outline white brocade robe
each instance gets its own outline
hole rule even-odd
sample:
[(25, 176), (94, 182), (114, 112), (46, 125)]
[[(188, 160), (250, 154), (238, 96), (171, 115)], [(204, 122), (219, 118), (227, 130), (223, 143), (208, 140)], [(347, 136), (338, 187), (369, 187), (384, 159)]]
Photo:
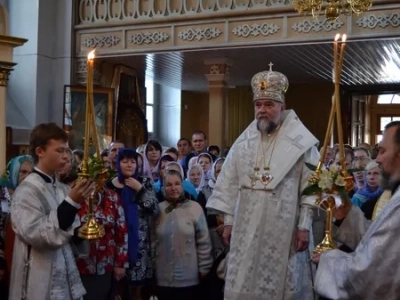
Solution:
[[(224, 164), (213, 193), (206, 206), (225, 213), (225, 225), (233, 224), (233, 228), (225, 286), (225, 300), (310, 300), (315, 298), (312, 288), (312, 268), (309, 262), (310, 255), (308, 251), (296, 253), (294, 249), (295, 232), (298, 228), (311, 230), (313, 211), (307, 204), (314, 204), (315, 197), (300, 197), (302, 190), (308, 186), (308, 180), (312, 172), (305, 166), (304, 161), (316, 165), (320, 157), (315, 146), (318, 142), (299, 120), (293, 111), (285, 111), (283, 123), (279, 131), (272, 157), (270, 168), (273, 179), (266, 187), (258, 181), (253, 188), (250, 183), (249, 174), (253, 173), (260, 141), (260, 133), (256, 127), (256, 120), (251, 124), (234, 143)], [(272, 146), (264, 156), (269, 160)], [(310, 247), (312, 243), (312, 235), (310, 234)]]
[(57, 208), (69, 193), (69, 187), (57, 181), (53, 184), (47, 183), (37, 173), (32, 173), (20, 184), (14, 193), (11, 205), (11, 218), (13, 229), (16, 234), (15, 238), (11, 277), (9, 300), (76, 300), (81, 298), (85, 293), (69, 242), (74, 233), (74, 229), (81, 225), (77, 216), (71, 227), (66, 232), (60, 229), (57, 214)]
[(386, 204), (375, 220), (371, 223), (363, 219), (363, 215), (359, 208), (353, 208), (340, 227), (342, 231), (342, 240), (356, 250), (350, 254), (338, 250), (327, 251), (321, 255), (315, 282), (315, 289), (318, 294), (333, 300), (400, 300), (400, 222), (399, 218), (400, 212), (400, 190), (398, 190)]

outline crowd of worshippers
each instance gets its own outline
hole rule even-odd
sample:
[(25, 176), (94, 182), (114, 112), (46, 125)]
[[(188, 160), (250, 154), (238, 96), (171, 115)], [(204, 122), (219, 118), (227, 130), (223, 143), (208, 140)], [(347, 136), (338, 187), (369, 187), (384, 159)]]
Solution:
[[(215, 211), (205, 209), (207, 200), (210, 196), (227, 154), (228, 148), (221, 154), (218, 146), (209, 146), (205, 132), (198, 131), (193, 134), (191, 140), (183, 138), (178, 141), (176, 147), (165, 148), (157, 140), (150, 140), (136, 149), (126, 148), (122, 141), (114, 141), (100, 154), (105, 166), (113, 171), (114, 176), (100, 186), (96, 187), (94, 206), (95, 220), (105, 227), (105, 235), (101, 238), (93, 240), (85, 240), (78, 237), (79, 227), (75, 229), (71, 244), (79, 274), (86, 293), (83, 299), (109, 300), (120, 299), (147, 300), (156, 295), (159, 300), (200, 299), (223, 299), (224, 261), (227, 251), (222, 241), (223, 217)], [(0, 273), (1, 295), (12, 294), (13, 270), (13, 263), (17, 263), (16, 252), (17, 243), (11, 220), (16, 216), (10, 214), (14, 192), (30, 173), (36, 173), (43, 177), (41, 170), (37, 168), (37, 159), (33, 154), (15, 157), (8, 163), (7, 169), (0, 182), (1, 211), (0, 224), (1, 243)], [(56, 175), (59, 182), (73, 189), (77, 182), (84, 154), (81, 149), (66, 149), (64, 167), (57, 171)], [(79, 206), (78, 214), (82, 226), (87, 221), (88, 201), (83, 201)], [(62, 140), (66, 138), (55, 124), (43, 124), (48, 132)], [(33, 148), (31, 138), (31, 153)], [(53, 184), (55, 179), (49, 179)], [(62, 225), (59, 217), (60, 229)]]
[[(378, 154), (379, 146), (377, 143), (374, 147), (366, 143), (361, 143), (359, 146), (354, 148), (349, 145), (344, 145), (345, 162), (347, 170), (353, 169), (358, 171), (352, 174), (355, 182), (353, 190), (349, 194), (352, 203), (361, 209), (368, 220), (372, 219), (376, 203), (384, 192), (380, 187), (380, 178), (381, 172), (378, 164), (375, 160)], [(340, 166), (339, 144), (335, 144), (334, 146), (328, 148), (324, 160), (325, 165), (328, 169), (333, 164)]]
[[(78, 237), (76, 227), (72, 242), (74, 256), (81, 280), (87, 294), (82, 298), (87, 300), (142, 299), (147, 300), (156, 295), (159, 300), (200, 299), (223, 299), (226, 254), (228, 250), (222, 241), (224, 225), (223, 215), (206, 208), (207, 201), (213, 192), (214, 185), (223, 165), (228, 147), (221, 156), (219, 146), (209, 146), (204, 132), (194, 132), (190, 140), (183, 138), (178, 141), (176, 147), (165, 148), (157, 140), (151, 140), (135, 149), (126, 148), (122, 141), (113, 141), (101, 154), (105, 166), (114, 172), (115, 176), (96, 188), (94, 210), (95, 219), (105, 227), (105, 236), (94, 240), (84, 240)], [(35, 166), (35, 157), (28, 155), (22, 155), (11, 159), (0, 182), (1, 211), (0, 222), (1, 245), (0, 266), (0, 294), (7, 295), (11, 280), (15, 235), (11, 222), (10, 210), (14, 191), (32, 172), (41, 173)], [(364, 143), (355, 148), (345, 144), (345, 157), (346, 167), (361, 170), (353, 174), (355, 181), (354, 189), (349, 195), (353, 204), (361, 208), (367, 219), (371, 220), (378, 211), (376, 204), (384, 192), (390, 200), (391, 191), (383, 191), (379, 186), (380, 169), (374, 159), (379, 148)], [(76, 183), (83, 158), (83, 151), (66, 149), (64, 167), (57, 171), (57, 179), (63, 184), (73, 187)], [(339, 163), (338, 144), (328, 149), (324, 162), (327, 167)], [(88, 203), (84, 201), (79, 207), (78, 214), (81, 225), (87, 221)], [(347, 245), (340, 245), (340, 249), (351, 252)], [(54, 125), (45, 124), (49, 129), (58, 132)], [(65, 138), (60, 130), (61, 139)]]

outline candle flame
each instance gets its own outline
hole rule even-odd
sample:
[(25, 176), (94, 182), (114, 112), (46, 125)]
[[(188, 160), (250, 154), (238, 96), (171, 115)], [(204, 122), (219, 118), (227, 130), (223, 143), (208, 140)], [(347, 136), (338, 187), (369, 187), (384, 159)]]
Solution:
[(89, 51), (88, 57), (87, 55), (88, 60), (93, 60), (95, 57), (95, 50), (97, 49), (92, 50), (90, 53)]
[(335, 41), (336, 43), (339, 39), (341, 35), (339, 33), (338, 34), (337, 33), (335, 37)]
[(343, 33), (342, 40), (343, 43), (346, 42), (347, 37), (345, 33), (344, 35)]

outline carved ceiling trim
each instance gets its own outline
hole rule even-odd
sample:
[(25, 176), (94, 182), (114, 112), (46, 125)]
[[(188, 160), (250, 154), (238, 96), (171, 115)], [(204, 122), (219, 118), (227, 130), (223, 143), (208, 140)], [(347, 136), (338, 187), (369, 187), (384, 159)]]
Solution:
[(368, 12), (360, 16), (340, 17), (333, 25), (325, 19), (315, 20), (294, 14), (289, 15), (254, 17), (213, 20), (213, 19), (196, 22), (176, 23), (172, 22), (167, 24), (117, 27), (110, 27), (102, 29), (76, 30), (76, 36), (78, 48), (76, 54), (79, 58), (85, 56), (90, 49), (97, 47), (97, 54), (100, 58), (103, 55), (138, 54), (147, 53), (151, 51), (177, 51), (195, 49), (209, 49), (221, 47), (231, 47), (254, 46), (270, 44), (332, 41), (335, 33), (351, 32), (348, 39), (359, 39), (397, 36), (400, 23), (400, 4), (375, 7)]
[[(203, 20), (221, 18), (226, 18), (244, 16), (265, 16), (271, 14), (297, 14), (294, 10), (291, 0), (193, 0), (189, 1), (185, 0), (156, 0), (150, 1), (144, 0), (140, 1), (136, 0), (108, 0), (104, 1), (94, 0), (77, 0), (76, 18), (77, 22), (76, 29), (103, 27), (107, 27), (110, 22), (114, 26), (119, 23), (120, 26), (144, 24), (150, 24), (180, 21), (196, 20), (200, 19)], [(374, 0), (373, 8), (378, 5), (383, 4), (398, 3), (398, 0)]]

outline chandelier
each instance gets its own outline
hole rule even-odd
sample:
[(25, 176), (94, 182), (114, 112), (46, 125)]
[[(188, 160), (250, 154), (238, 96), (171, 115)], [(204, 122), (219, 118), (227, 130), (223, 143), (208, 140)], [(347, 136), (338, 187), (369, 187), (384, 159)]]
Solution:
[(372, 5), (372, 0), (292, 0), (295, 10), (302, 15), (306, 15), (311, 14), (315, 19), (321, 14), (323, 7), (325, 7), (324, 14), (327, 19), (332, 23), (336, 21), (338, 17), (342, 14), (347, 16), (353, 13), (358, 15), (365, 12), (369, 10)]

